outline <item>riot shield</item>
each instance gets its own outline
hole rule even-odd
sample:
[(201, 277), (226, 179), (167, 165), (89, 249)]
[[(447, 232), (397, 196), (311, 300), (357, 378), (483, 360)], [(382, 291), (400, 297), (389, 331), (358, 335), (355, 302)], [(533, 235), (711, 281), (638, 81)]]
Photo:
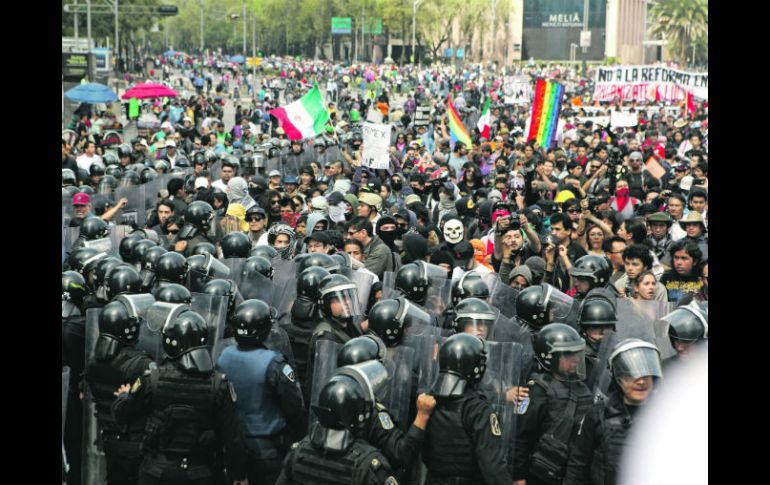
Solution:
[(272, 157), (268, 156), (266, 158), (266, 167), (265, 169), (268, 174), (271, 171), (276, 170), (282, 173), (283, 163), (283, 158), (281, 154), (276, 151), (272, 151), (275, 153)]
[(64, 246), (67, 251), (70, 251), (73, 245), (79, 237), (79, 233), (80, 227), (76, 226), (77, 227), (69, 227), (65, 228), (64, 241)]
[(654, 322), (665, 316), (668, 307), (667, 302), (634, 300), (623, 298), (616, 298), (616, 308), (617, 322), (615, 331), (620, 340), (631, 338), (638, 338), (655, 344)]
[(451, 280), (443, 277), (430, 277), (430, 284), (426, 292), (424, 307), (428, 312), (437, 315), (443, 315), (444, 313), (449, 307), (451, 300)]
[(395, 299), (404, 294), (395, 288), (395, 273), (391, 271), (384, 271), (382, 281), (381, 279), (382, 285), (383, 299)]
[(141, 327), (137, 344), (137, 348), (146, 352), (159, 364), (164, 360), (165, 356), (162, 343), (162, 329), (167, 322), (171, 321), (184, 311), (189, 309), (188, 305), (162, 302), (155, 302), (147, 311), (146, 318), (143, 322)]
[(520, 365), (523, 349), (521, 345), (514, 343), (486, 342), (487, 350), (486, 370), (481, 380), (476, 386), (492, 406), (496, 413), (503, 440), (508, 446), (507, 456), (513, 456), (515, 439), (516, 423), (516, 405), (513, 400), (509, 399), (508, 392), (514, 387), (520, 385)]
[(65, 475), (69, 471), (69, 467), (64, 442), (64, 437), (69, 390), (70, 368), (71, 367), (65, 366), (62, 369), (62, 423), (61, 427), (62, 435), (62, 470)]
[(591, 376), (588, 376), (587, 384), (594, 395), (594, 401), (606, 398), (611, 382), (611, 375), (608, 365), (609, 357), (616, 344), (622, 340), (615, 331), (605, 331), (597, 354), (597, 361), (592, 371)]
[[(86, 485), (94, 485), (106, 483), (106, 457), (99, 438), (99, 431), (97, 425), (95, 405), (90, 389), (86, 386), (83, 402), (83, 446), (81, 476), (82, 483)], [(99, 336), (98, 320), (103, 308), (91, 308), (86, 311), (85, 346), (85, 361), (86, 368), (93, 359), (97, 340)]]
[(188, 270), (186, 286), (193, 292), (202, 292), (207, 282), (213, 279), (232, 279), (231, 275), (232, 271), (228, 266), (208, 253), (204, 255), (205, 260), (202, 268), (191, 268)]
[[(309, 409), (318, 404), (318, 398), (320, 391), (323, 386), (332, 376), (337, 369), (337, 354), (342, 345), (332, 341), (323, 339), (316, 342), (312, 380), (309, 384), (310, 396)], [(318, 420), (316, 414), (311, 412), (308, 421), (310, 431)]]
[(190, 309), (200, 314), (205, 320), (209, 330), (208, 349), (212, 352), (218, 342), (223, 339), (226, 323), (227, 325), (227, 313), (229, 300), (227, 296), (213, 295), (198, 293), (192, 293), (192, 301), (189, 306)]
[[(100, 252), (112, 255), (116, 255), (117, 252), (113, 251), (112, 239), (109, 237), (88, 241), (84, 241), (83, 246), (97, 249)], [(115, 228), (111, 228), (111, 231)]]
[(399, 428), (406, 433), (411, 423), (411, 418), (416, 412), (416, 386), (418, 378), (415, 349), (407, 346), (398, 346), (387, 349), (387, 353), (383, 363), (388, 372), (388, 380), (378, 399), (388, 410), (395, 420)]
[(209, 169), (209, 174), (210, 172), (211, 176), (212, 181), (216, 181), (221, 179), (221, 171), (222, 161), (218, 159), (217, 161), (213, 163)]
[(438, 353), (440, 346), (447, 338), (436, 334), (421, 334), (417, 335), (406, 335), (404, 341), (404, 346), (414, 349), (415, 353), (415, 367), (417, 371), (417, 395), (424, 393), (432, 394), (433, 390), (433, 386), (438, 376)]
[(498, 282), (491, 291), (490, 304), (497, 309), (504, 315), (509, 318), (516, 317), (516, 307), (515, 305), (516, 299), (520, 290), (513, 288), (508, 285)]
[(280, 171), (282, 172), (282, 176), (298, 176), (300, 168), (302, 168), (302, 163), (300, 157), (294, 157), (282, 156), (282, 161)]
[(573, 306), (573, 298), (572, 298), (549, 284), (543, 283), (542, 287), (541, 302), (551, 317), (547, 321), (550, 323), (558, 322), (562, 323), (566, 321)]
[[(659, 350), (661, 361), (676, 354), (676, 350), (674, 349), (668, 336), (668, 331), (670, 322), (668, 317), (670, 313), (676, 309), (675, 304), (670, 302), (654, 302), (662, 304), (655, 309), (666, 312), (657, 318), (653, 325), (653, 330), (655, 339), (655, 343)], [(698, 302), (694, 301), (689, 305), (693, 305), (702, 310), (707, 316), (707, 304), (705, 307), (700, 303), (708, 303), (706, 302)], [(707, 327), (706, 322), (703, 323)], [(654, 303), (652, 302), (644, 302), (647, 303)]]
[(116, 202), (125, 197), (128, 201), (125, 207), (120, 211), (120, 215), (114, 219), (119, 223), (139, 228), (144, 227), (146, 221), (145, 200), (145, 189), (144, 185), (136, 186), (118, 187), (115, 194)]
[(272, 281), (275, 289), (274, 306), (277, 312), (277, 320), (280, 325), (291, 323), (291, 309), (296, 298), (296, 263), (291, 260), (284, 260), (279, 258), (275, 258), (270, 261), (273, 264), (274, 272)]
[(358, 299), (362, 309), (366, 309), (368, 306), (369, 298), (372, 286), (374, 283), (374, 279), (372, 275), (349, 268), (341, 268), (340, 273), (349, 278), (358, 288)]

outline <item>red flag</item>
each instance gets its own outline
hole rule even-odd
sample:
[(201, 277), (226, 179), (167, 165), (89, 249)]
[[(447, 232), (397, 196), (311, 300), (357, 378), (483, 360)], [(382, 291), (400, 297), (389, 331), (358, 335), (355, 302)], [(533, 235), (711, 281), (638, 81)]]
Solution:
[(694, 119), (696, 109), (693, 97), (690, 91), (686, 91), (686, 96), (687, 110), (689, 111), (691, 119)]
[(656, 86), (655, 89), (655, 102), (660, 102), (661, 100), (659, 89), (659, 86)]

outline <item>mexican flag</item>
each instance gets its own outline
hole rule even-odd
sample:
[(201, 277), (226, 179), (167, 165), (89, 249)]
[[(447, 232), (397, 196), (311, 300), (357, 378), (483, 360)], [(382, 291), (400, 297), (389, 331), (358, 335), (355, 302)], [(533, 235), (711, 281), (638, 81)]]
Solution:
[(295, 140), (313, 137), (321, 133), (325, 132), (325, 128), (329, 120), (329, 115), (324, 106), (320, 91), (317, 84), (314, 83), (313, 87), (310, 91), (297, 101), (270, 111), (269, 114), (275, 116), (279, 121), (287, 136), (291, 140)]
[(482, 138), (490, 139), (490, 116), (489, 112), (490, 104), (490, 99), (491, 98), (487, 97), (482, 112), (478, 121), (477, 126), (481, 134)]

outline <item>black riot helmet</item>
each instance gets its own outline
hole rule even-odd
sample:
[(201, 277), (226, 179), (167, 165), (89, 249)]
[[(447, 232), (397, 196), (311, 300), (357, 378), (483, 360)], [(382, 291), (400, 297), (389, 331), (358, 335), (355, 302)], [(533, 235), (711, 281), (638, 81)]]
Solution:
[(126, 262), (131, 262), (132, 251), (134, 246), (141, 240), (143, 239), (143, 234), (137, 231), (131, 233), (122, 239), (119, 245), (119, 254), (122, 260)]
[[(573, 327), (562, 323), (551, 323), (541, 328), (532, 341), (535, 354), (535, 358), (543, 371), (552, 373), (558, 380), (585, 380), (585, 341)], [(564, 363), (560, 362), (563, 356), (570, 360)]]
[(230, 278), (230, 268), (210, 254), (190, 256), (187, 260), (189, 284), (189, 288), (194, 292), (200, 292), (208, 280), (215, 278)]
[(337, 367), (356, 364), (372, 360), (384, 362), (387, 350), (383, 341), (375, 335), (367, 334), (362, 336), (354, 338), (345, 343), (339, 350), (337, 354)]
[(470, 298), (487, 299), (490, 295), (490, 291), (488, 286), (479, 273), (475, 271), (466, 271), (459, 280), (454, 280), (452, 286), (452, 302), (455, 307), (462, 299)]
[(90, 176), (104, 176), (105, 174), (105, 166), (99, 163), (92, 163), (90, 167), (89, 168), (89, 172)]
[(119, 158), (130, 157), (132, 153), (132, 149), (130, 145), (125, 143), (120, 145), (119, 145), (117, 150)]
[(131, 250), (130, 263), (135, 264), (142, 264), (144, 256), (148, 250), (152, 248), (157, 247), (157, 243), (149, 239), (141, 239), (134, 244)]
[(74, 172), (70, 169), (62, 169), (62, 186), (74, 186), (77, 180)]
[(175, 252), (167, 252), (158, 258), (155, 268), (155, 273), (158, 281), (164, 281), (174, 283), (181, 283), (184, 281), (187, 270), (187, 262), (182, 254)]
[(101, 252), (95, 248), (82, 246), (71, 252), (68, 261), (69, 267), (79, 273), (83, 274), (84, 263)]
[(439, 266), (427, 263), (423, 261), (418, 261), (401, 266), (396, 274), (395, 283), (395, 288), (403, 293), (412, 301), (419, 304), (423, 304), (427, 296), (427, 290), (431, 283), (431, 278), (441, 278), (446, 279), (446, 271)]
[(603, 298), (589, 298), (582, 303), (579, 324), (582, 327), (609, 326), (614, 330), (617, 323), (617, 319), (615, 307), (607, 300)]
[(595, 255), (585, 255), (577, 260), (570, 271), (570, 275), (574, 278), (586, 279), (591, 281), (591, 289), (605, 287), (609, 284), (612, 273), (612, 268), (610, 263), (606, 257)]
[(62, 301), (68, 301), (77, 306), (81, 305), (84, 298), (89, 294), (85, 279), (81, 274), (75, 271), (66, 271), (62, 273), (61, 281), (62, 283)]
[(184, 218), (185, 223), (195, 227), (206, 232), (210, 227), (211, 222), (214, 216), (214, 210), (211, 205), (204, 201), (198, 201), (193, 202), (185, 209)]
[(339, 270), (343, 268), (347, 268), (352, 270), (353, 266), (352, 265), (352, 260), (349, 254), (342, 252), (338, 252), (330, 256), (336, 263), (339, 269), (332, 272), (339, 272)]
[(620, 385), (621, 378), (629, 378), (635, 380), (643, 377), (652, 376), (655, 380), (663, 377), (659, 351), (655, 345), (640, 339), (632, 338), (622, 340), (616, 344), (608, 360), (608, 366), (616, 384)]
[[(318, 303), (324, 315), (329, 319), (344, 325), (352, 323), (355, 318), (363, 315), (359, 305), (356, 285), (348, 278), (343, 275), (331, 274), (319, 282), (318, 289)], [(336, 313), (332, 307), (333, 303), (338, 303)]]
[(248, 236), (244, 233), (240, 232), (232, 232), (223, 237), (220, 243), (223, 255), (223, 259), (238, 258), (248, 258), (251, 248), (251, 243)]
[(300, 299), (306, 299), (317, 303), (318, 297), (317, 293), (319, 284), (325, 277), (330, 275), (329, 271), (321, 267), (315, 266), (304, 269), (297, 279), (297, 297)]
[(107, 256), (99, 259), (94, 270), (95, 281), (94, 282), (94, 288), (101, 286), (106, 284), (107, 277), (113, 270), (119, 266), (128, 266), (128, 264), (113, 256)]
[(319, 393), (317, 405), (312, 406), (320, 424), (325, 428), (340, 430), (348, 430), (355, 433), (365, 428), (376, 413), (376, 393), (383, 385), (387, 378), (387, 372), (383, 364), (377, 361), (368, 361), (363, 363), (342, 367), (324, 384)]
[(278, 251), (271, 246), (267, 245), (257, 245), (250, 251), (250, 256), (261, 256), (269, 260), (270, 260), (278, 256)]
[(525, 325), (536, 332), (544, 326), (558, 318), (566, 315), (571, 307), (572, 302), (572, 298), (550, 285), (543, 283), (544, 284), (527, 287), (518, 294), (516, 301), (516, 318)]
[(119, 294), (135, 294), (140, 292), (142, 280), (137, 270), (129, 265), (123, 265), (115, 268), (108, 273), (105, 283), (106, 290), (108, 299), (112, 299)]
[(206, 321), (200, 314), (191, 310), (184, 310), (176, 318), (166, 323), (162, 328), (163, 348), (167, 356), (185, 370), (209, 374), (214, 368), (210, 353), (207, 348), (209, 337)]
[(671, 342), (672, 346), (676, 348), (676, 342), (694, 343), (708, 339), (708, 313), (704, 312), (694, 301), (691, 304), (678, 307), (662, 319), (669, 323), (668, 330), (668, 335)]
[(141, 184), (141, 177), (136, 171), (132, 170), (126, 170), (123, 174), (121, 178), (121, 186), (135, 186)]
[(105, 166), (116, 165), (119, 163), (118, 156), (111, 152), (106, 152), (102, 157), (103, 163), (104, 161)]
[(106, 222), (100, 218), (96, 217), (87, 217), (81, 222), (79, 236), (87, 241), (103, 238), (109, 236), (109, 228)]
[(262, 343), (266, 340), (272, 327), (275, 323), (277, 313), (275, 309), (263, 301), (256, 299), (250, 299), (243, 302), (236, 307), (231, 320), (231, 325), (234, 331), (234, 336), (239, 345), (252, 346)]
[(161, 289), (157, 292), (156, 297), (157, 301), (169, 303), (188, 304), (192, 303), (192, 296), (189, 290), (185, 287), (179, 284), (171, 283)]
[(216, 257), (217, 253), (216, 248), (212, 243), (204, 241), (197, 243), (193, 249), (191, 255), (198, 255), (209, 254)]
[(456, 315), (452, 325), (455, 332), (460, 333), (464, 332), (473, 334), (486, 340), (497, 318), (497, 314), (491, 306), (486, 302), (478, 298), (468, 298), (461, 301), (456, 305), (455, 310)]
[(206, 158), (204, 153), (200, 151), (197, 151), (193, 156), (193, 165), (195, 165), (200, 164), (205, 166), (206, 164)]
[(154, 272), (159, 259), (162, 256), (168, 252), (164, 247), (156, 245), (147, 249), (144, 253), (142, 257), (142, 271), (150, 271)]
[(207, 282), (202, 289), (202, 293), (217, 296), (224, 296), (228, 297), (228, 314), (232, 313), (235, 307), (237, 291), (237, 285), (233, 280), (216, 278), (218, 279), (212, 279)]
[(307, 268), (315, 266), (324, 268), (331, 272), (336, 267), (338, 270), (339, 264), (330, 255), (322, 253), (311, 253), (302, 257), (297, 266), (297, 274), (301, 274)]
[(467, 386), (471, 386), (479, 382), (485, 373), (488, 350), (486, 342), (478, 337), (465, 333), (461, 333), (452, 336), (445, 341), (439, 349), (439, 376), (434, 386), (433, 394), (438, 397), (463, 396)]
[(99, 328), (99, 336), (96, 345), (96, 354), (103, 356), (113, 356), (122, 346), (129, 345), (133, 345), (137, 342), (140, 330), (141, 320), (139, 317), (133, 316), (123, 303), (116, 301), (111, 301), (102, 310), (99, 316), (98, 322)]
[(270, 261), (262, 256), (250, 256), (244, 263), (243, 272), (244, 276), (248, 274), (259, 273), (271, 280), (273, 279), (274, 269)]
[(418, 306), (412, 303), (406, 298), (401, 296), (395, 299), (383, 299), (374, 304), (368, 314), (369, 330), (373, 332), (383, 340), (387, 347), (394, 347), (401, 344), (405, 333), (411, 328), (432, 326), (432, 316)]

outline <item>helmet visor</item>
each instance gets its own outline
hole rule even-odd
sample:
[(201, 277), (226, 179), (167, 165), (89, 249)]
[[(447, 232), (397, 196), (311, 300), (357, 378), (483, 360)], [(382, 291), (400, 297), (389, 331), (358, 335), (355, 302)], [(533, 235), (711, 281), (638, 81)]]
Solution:
[(486, 340), (490, 334), (493, 326), (494, 320), (490, 320), (464, 317), (464, 318), (457, 318), (457, 331), (463, 333), (468, 333), (484, 340)]
[(543, 283), (542, 288), (541, 300), (543, 305), (546, 309), (548, 314), (548, 323), (559, 322), (564, 322), (572, 307), (573, 299), (553, 286)]
[(661, 364), (659, 354), (656, 350), (648, 347), (636, 347), (619, 353), (611, 362), (612, 369), (616, 379), (627, 377), (633, 379), (637, 379), (641, 377), (651, 376), (661, 378), (662, 374)]
[(560, 352), (556, 354), (552, 365), (554, 371), (558, 378), (569, 381), (583, 381), (586, 377), (586, 371), (585, 350), (571, 351)]
[(350, 318), (359, 317), (363, 315), (358, 299), (357, 288), (353, 287), (346, 287), (342, 288), (333, 288), (325, 292), (322, 296), (327, 308), (331, 314), (330, 316), (336, 318)]

